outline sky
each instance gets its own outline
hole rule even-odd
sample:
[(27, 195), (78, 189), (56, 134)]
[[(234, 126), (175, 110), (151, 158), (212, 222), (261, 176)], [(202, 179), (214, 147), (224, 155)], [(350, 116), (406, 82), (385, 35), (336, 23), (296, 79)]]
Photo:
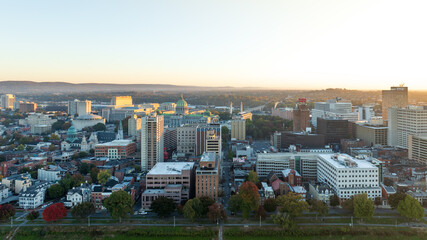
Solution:
[(58, 81), (76, 83), (128, 83), (167, 84), (207, 86), (257, 87), (277, 89), (315, 89), (336, 88), (359, 89), (387, 89), (391, 86), (403, 83), (411, 90), (427, 90), (427, 10), (427, 1), (359, 0), (293, 0), (267, 0), (262, 1), (242, 0), (194, 0), (158, 0), (154, 1), (136, 0), (75, 0), (71, 1), (25, 0), (16, 1), (0, 0), (0, 80)]

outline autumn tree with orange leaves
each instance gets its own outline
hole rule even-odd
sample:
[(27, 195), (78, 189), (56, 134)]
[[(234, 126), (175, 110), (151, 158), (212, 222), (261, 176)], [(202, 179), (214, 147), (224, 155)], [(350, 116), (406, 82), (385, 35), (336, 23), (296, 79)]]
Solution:
[(258, 188), (254, 183), (247, 181), (240, 186), (239, 191), (239, 195), (242, 201), (241, 209), (243, 218), (247, 218), (246, 219), (250, 216), (251, 212), (257, 210), (260, 203), (260, 196), (258, 190)]

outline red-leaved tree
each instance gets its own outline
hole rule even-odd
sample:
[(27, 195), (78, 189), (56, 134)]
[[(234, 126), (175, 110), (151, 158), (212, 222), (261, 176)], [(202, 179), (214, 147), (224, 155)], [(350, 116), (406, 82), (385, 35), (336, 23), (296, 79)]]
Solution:
[(67, 215), (66, 210), (66, 209), (63, 203), (57, 203), (49, 206), (42, 212), (43, 218), (46, 222), (50, 222), (58, 220), (63, 218)]
[(12, 205), (8, 204), (3, 204), (5, 205), (0, 205), (0, 221), (3, 221), (8, 219), (14, 216), (16, 212), (14, 207)]

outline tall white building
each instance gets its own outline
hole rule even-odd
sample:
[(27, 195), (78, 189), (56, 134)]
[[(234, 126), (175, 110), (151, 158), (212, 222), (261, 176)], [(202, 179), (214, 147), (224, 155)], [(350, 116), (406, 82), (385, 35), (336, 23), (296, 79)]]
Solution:
[(74, 115), (76, 114), (80, 116), (87, 115), (91, 113), (91, 101), (88, 100), (82, 101), (76, 99), (73, 101), (69, 101), (68, 104), (68, 111), (69, 115)]
[(1, 95), (0, 100), (1, 100), (0, 103), (1, 103), (0, 106), (1, 109), (14, 109), (15, 95), (11, 94), (3, 94), (5, 95)]
[(177, 127), (177, 152), (180, 153), (195, 155), (196, 141), (196, 126), (187, 126), (189, 125), (185, 126)]
[(352, 106), (351, 102), (340, 102), (335, 99), (331, 99), (324, 102), (316, 102), (313, 109), (311, 111), (312, 118), (311, 121), (313, 126), (317, 128), (317, 118), (326, 118), (330, 117), (345, 120), (355, 121), (359, 120), (359, 112), (352, 112)]
[(368, 161), (356, 159), (346, 154), (318, 154), (317, 171), (318, 181), (329, 185), (335, 192), (340, 199), (347, 199), (357, 194), (366, 193), (370, 199), (374, 199), (377, 197), (381, 197), (381, 189), (379, 185), (379, 168)]
[(389, 108), (388, 111), (388, 132), (388, 145), (395, 146), (403, 148), (408, 149), (408, 143), (409, 135), (422, 135), (427, 134), (427, 106), (409, 106), (405, 108)]
[(135, 114), (129, 118), (128, 123), (128, 136), (131, 137), (136, 137), (138, 133), (139, 130), (141, 130), (141, 127), (142, 119)]
[(141, 167), (143, 171), (147, 171), (151, 169), (157, 162), (163, 162), (164, 160), (164, 117), (160, 115), (152, 114), (152, 115), (141, 118)]

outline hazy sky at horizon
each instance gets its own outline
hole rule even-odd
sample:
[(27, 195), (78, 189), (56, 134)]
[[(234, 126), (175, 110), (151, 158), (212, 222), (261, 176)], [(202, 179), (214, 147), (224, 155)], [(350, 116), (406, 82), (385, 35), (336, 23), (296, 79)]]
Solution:
[(158, 83), (207, 86), (236, 86), (299, 89), (339, 88), (362, 89), (385, 89), (404, 82), (411, 90), (427, 89), (427, 13), (427, 1), (358, 0), (310, 1), (303, 0), (233, 1), (222, 0), (210, 1), (186, 1), (102, 0), (42, 1), (26, 0), (20, 1), (0, 1), (0, 81), (13, 80), (122, 83)]

